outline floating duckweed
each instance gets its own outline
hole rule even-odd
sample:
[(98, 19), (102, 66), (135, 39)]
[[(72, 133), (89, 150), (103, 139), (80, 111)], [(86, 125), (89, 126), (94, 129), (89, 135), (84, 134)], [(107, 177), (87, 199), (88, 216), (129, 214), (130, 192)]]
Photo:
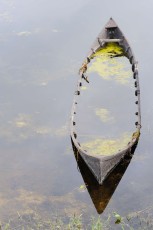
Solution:
[(95, 114), (101, 119), (101, 121), (105, 123), (109, 122), (113, 122), (114, 121), (114, 117), (112, 117), (110, 111), (105, 108), (98, 108), (95, 110)]
[(82, 90), (87, 90), (87, 87), (86, 86), (82, 86), (81, 89)]
[(84, 184), (80, 186), (79, 189), (80, 192), (85, 192), (87, 188), (86, 189), (86, 184), (85, 186)]
[(26, 114), (19, 114), (17, 118), (15, 119), (15, 123), (14, 121), (16, 127), (20, 128), (24, 128), (30, 125), (31, 125), (31, 116)]
[(107, 43), (105, 46), (94, 54), (93, 53), (92, 57), (104, 56), (105, 55), (110, 57), (117, 56), (122, 56), (124, 55), (124, 51), (123, 48), (116, 43)]
[(123, 50), (118, 44), (114, 43), (108, 43), (105, 47), (98, 51), (94, 54), (93, 55), (94, 60), (91, 64), (88, 69), (88, 73), (95, 72), (105, 80), (114, 80), (119, 83), (122, 84), (128, 84), (131, 76), (132, 76), (132, 72), (130, 68), (129, 69), (129, 64), (128, 59), (124, 56), (124, 52)]
[(131, 141), (132, 134), (130, 133), (124, 133), (121, 137), (114, 139), (116, 138), (108, 139), (101, 139), (99, 138), (82, 144), (83, 147), (88, 150), (88, 153), (92, 155), (103, 155), (107, 156), (112, 155), (118, 152), (118, 151), (123, 149), (128, 145), (129, 141)]

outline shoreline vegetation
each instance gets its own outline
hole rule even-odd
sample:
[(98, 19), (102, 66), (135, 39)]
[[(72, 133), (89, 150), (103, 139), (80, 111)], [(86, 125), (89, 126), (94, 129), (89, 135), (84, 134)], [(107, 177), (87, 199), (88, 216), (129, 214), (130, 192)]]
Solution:
[(102, 219), (100, 216), (96, 218), (97, 217), (91, 217), (90, 221), (88, 224), (84, 222), (83, 218), (83, 214), (79, 215), (75, 215), (75, 214), (70, 217), (65, 217), (64, 219), (57, 216), (56, 217), (52, 217), (49, 219), (42, 218), (38, 213), (34, 212), (31, 214), (26, 214), (22, 215), (18, 212), (16, 216), (12, 220), (11, 218), (8, 222), (2, 223), (0, 225), (0, 230), (110, 230), (114, 229), (119, 230), (117, 229), (126, 230), (149, 230), (153, 229), (153, 206), (151, 206), (139, 211), (133, 212), (128, 215), (124, 217), (123, 217), (119, 214), (116, 212), (111, 213), (106, 217), (108, 218)]

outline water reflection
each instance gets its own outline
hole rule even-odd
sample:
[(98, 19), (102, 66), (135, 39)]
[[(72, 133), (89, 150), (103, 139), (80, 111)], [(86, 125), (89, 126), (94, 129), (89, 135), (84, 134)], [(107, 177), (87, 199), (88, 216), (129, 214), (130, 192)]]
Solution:
[(111, 198), (117, 187), (125, 172), (130, 163), (135, 151), (137, 144), (136, 145), (132, 147), (131, 152), (126, 154), (125, 156), (117, 166), (109, 175), (104, 181), (102, 185), (99, 185), (97, 181), (86, 164), (81, 157), (78, 152), (72, 141), (72, 143), (73, 150), (77, 163), (77, 165), (79, 169), (87, 189), (91, 198), (96, 209), (98, 214), (102, 214), (107, 206)]

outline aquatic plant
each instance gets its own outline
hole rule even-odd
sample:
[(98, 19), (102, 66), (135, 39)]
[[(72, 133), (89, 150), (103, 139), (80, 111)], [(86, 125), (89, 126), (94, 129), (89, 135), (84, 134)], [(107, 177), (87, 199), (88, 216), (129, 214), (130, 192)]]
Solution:
[(116, 43), (109, 43), (106, 45), (94, 54), (92, 56), (93, 59), (87, 70), (87, 74), (89, 74), (93, 72), (98, 73), (98, 75), (102, 77), (105, 80), (113, 80), (117, 82), (117, 83), (124, 84), (124, 85), (130, 83), (130, 79), (132, 75), (132, 72), (130, 66), (129, 68), (129, 63), (128, 59), (124, 56), (124, 52), (122, 48)]
[(1, 223), (0, 228), (0, 230), (18, 230), (16, 229), (25, 230), (110, 230), (114, 229), (119, 230), (119, 229), (124, 230), (149, 230), (153, 229), (153, 206), (151, 206), (147, 208), (146, 209), (134, 212), (126, 216), (121, 216), (119, 213), (115, 212), (108, 214), (108, 216), (102, 219), (100, 216), (96, 218), (97, 217), (91, 217), (90, 222), (86, 223), (84, 222), (83, 215), (72, 215), (69, 217), (65, 217), (66, 221), (60, 217), (56, 217), (56, 218), (52, 216), (50, 219), (46, 219), (42, 218), (39, 214), (35, 212), (31, 215), (23, 215), (23, 216), (18, 213), (18, 214), (15, 218), (8, 221), (8, 223)]
[(86, 149), (87, 149), (89, 154), (94, 155), (110, 155), (114, 154), (121, 149), (124, 149), (128, 144), (131, 139), (132, 134), (130, 133), (124, 133), (118, 138), (110, 138), (112, 139), (100, 138), (94, 139), (90, 141), (86, 142), (85, 142), (81, 145)]
[(108, 109), (104, 108), (96, 108), (95, 110), (95, 114), (99, 117), (101, 121), (105, 123), (110, 122), (114, 122), (115, 120), (115, 119), (111, 114), (111, 113)]
[(106, 55), (110, 57), (121, 56), (125, 55), (124, 54), (124, 51), (122, 47), (116, 43), (112, 42), (113, 43), (108, 42), (110, 43), (105, 43), (107, 44), (95, 53), (92, 55), (92, 58), (99, 56), (103, 56)]

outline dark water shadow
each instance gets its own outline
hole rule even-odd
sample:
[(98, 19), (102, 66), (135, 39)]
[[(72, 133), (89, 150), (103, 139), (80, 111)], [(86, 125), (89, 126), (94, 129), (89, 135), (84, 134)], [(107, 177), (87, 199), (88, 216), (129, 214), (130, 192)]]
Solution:
[(73, 150), (77, 164), (79, 170), (81, 174), (87, 189), (98, 214), (102, 214), (109, 202), (119, 183), (123, 176), (134, 154), (137, 144), (132, 148), (130, 154), (129, 151), (117, 166), (109, 175), (104, 181), (102, 185), (99, 185), (97, 181), (82, 158), (81, 157), (78, 152), (72, 141), (71, 140), (72, 144)]

